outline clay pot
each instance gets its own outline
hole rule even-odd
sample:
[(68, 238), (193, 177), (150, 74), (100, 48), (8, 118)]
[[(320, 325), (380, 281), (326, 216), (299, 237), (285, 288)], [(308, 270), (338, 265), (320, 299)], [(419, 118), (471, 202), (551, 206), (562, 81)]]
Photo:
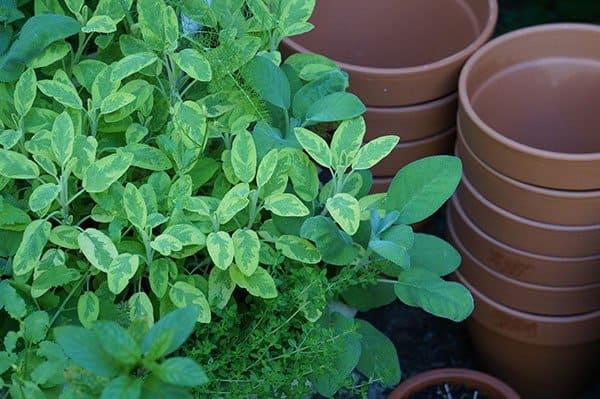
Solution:
[(519, 399), (518, 394), (511, 388), (503, 382), (492, 376), (478, 371), (468, 369), (448, 368), (436, 369), (420, 373), (401, 383), (390, 395), (387, 399), (408, 399), (411, 395), (419, 392), (429, 387), (447, 383), (452, 384), (463, 385), (469, 389), (476, 390), (490, 399)]
[(497, 18), (498, 9), (496, 0), (448, 0), (441, 3), (436, 0), (394, 0), (367, 2), (360, 0), (318, 0), (310, 21), (316, 27), (308, 33), (284, 39), (282, 46), (282, 53), (307, 52), (322, 54), (332, 59), (350, 75), (350, 90), (356, 94), (369, 106), (401, 106), (421, 103), (442, 97), (455, 91), (460, 70), (466, 59), (492, 35)]
[(579, 257), (594, 256), (600, 254), (600, 225), (578, 226), (567, 226), (543, 223), (530, 220), (513, 214), (493, 204), (482, 196), (472, 185), (464, 175), (457, 190), (456, 194), (468, 217), (483, 231), (498, 240), (515, 248), (542, 255), (562, 257)]
[(586, 385), (599, 369), (600, 350), (600, 311), (573, 316), (559, 317), (541, 316), (514, 310), (493, 301), (474, 288), (459, 272), (452, 276), (465, 286), (472, 292), (475, 302), (475, 310), (467, 322), (472, 340), (486, 369), (511, 385), (526, 399), (550, 398), (565, 399), (573, 398)]
[(597, 108), (600, 103), (600, 26), (581, 24), (551, 24), (516, 31), (495, 39), (476, 52), (466, 64), (461, 74), (459, 85), (459, 117), (462, 135), (474, 153), (494, 170), (519, 181), (543, 187), (567, 190), (600, 190), (600, 113)]
[(371, 169), (374, 176), (383, 177), (394, 176), (404, 166), (416, 160), (429, 156), (441, 154), (448, 154), (452, 153), (455, 141), (456, 129), (452, 128), (444, 132), (419, 140), (400, 142), (389, 155)]
[(545, 315), (570, 315), (600, 310), (600, 283), (579, 286), (553, 287), (527, 283), (502, 275), (486, 265), (471, 254), (468, 247), (462, 243), (453, 228), (449, 228), (449, 235), (450, 241), (462, 256), (462, 262), (460, 268), (460, 273), (485, 296), (499, 303), (517, 310)]
[(388, 107), (384, 108), (368, 107), (364, 115), (367, 129), (365, 140), (368, 141), (383, 135), (392, 134), (398, 135), (403, 142), (422, 139), (447, 130), (455, 125), (456, 121), (456, 114), (458, 105), (457, 98), (457, 94), (454, 93), (445, 97), (432, 101), (418, 105), (399, 107)]
[(600, 254), (592, 257), (582, 257), (578, 258), (542, 256), (513, 248), (497, 240), (480, 230), (467, 216), (455, 195), (451, 200), (447, 210), (447, 226), (450, 234), (459, 238), (472, 255), (494, 271), (508, 277), (527, 283), (556, 287), (565, 287), (600, 283)]
[(494, 204), (512, 213), (529, 219), (552, 224), (575, 225), (600, 224), (600, 190), (588, 191), (570, 191), (547, 189), (523, 183), (502, 175), (491, 168), (475, 155), (463, 139), (459, 125), (457, 138), (456, 155), (462, 159), (464, 173), (467, 178), (485, 198)]

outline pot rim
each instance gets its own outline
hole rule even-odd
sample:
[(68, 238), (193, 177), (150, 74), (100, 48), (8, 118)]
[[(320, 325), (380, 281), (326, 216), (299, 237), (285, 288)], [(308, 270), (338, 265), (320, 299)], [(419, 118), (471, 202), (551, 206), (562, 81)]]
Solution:
[(440, 368), (422, 372), (400, 383), (390, 395), (388, 399), (406, 399), (406, 395), (417, 392), (422, 389), (431, 386), (449, 382), (452, 383), (462, 383), (466, 385), (473, 383), (477, 389), (490, 389), (484, 393), (492, 399), (520, 399), (520, 396), (509, 386), (504, 382), (493, 376), (476, 370), (461, 368)]
[[(452, 127), (444, 131), (440, 132), (415, 140), (408, 140), (402, 141), (401, 137), (399, 143), (395, 146), (393, 150), (404, 150), (421, 146), (428, 145), (435, 142), (444, 140), (455, 134), (457, 130), (456, 127)], [(431, 155), (436, 155), (435, 153)]]
[[(339, 67), (348, 71), (359, 73), (388, 76), (405, 75), (414, 75), (438, 69), (442, 69), (447, 66), (465, 59), (468, 55), (472, 53), (490, 38), (494, 31), (498, 16), (498, 5), (496, 0), (487, 0), (489, 11), (488, 18), (475, 40), (466, 47), (451, 55), (431, 63), (409, 67), (388, 68), (376, 67), (372, 67), (347, 63), (332, 59)], [(292, 39), (288, 37), (283, 40), (294, 51), (300, 53), (315, 53)]]
[(494, 140), (508, 147), (513, 150), (546, 159), (564, 161), (600, 161), (600, 152), (594, 153), (578, 153), (558, 152), (541, 149), (523, 144), (507, 137), (498, 132), (481, 119), (472, 106), (467, 88), (467, 82), (470, 72), (478, 61), (493, 52), (496, 46), (509, 42), (525, 38), (528, 36), (546, 32), (554, 32), (567, 30), (571, 31), (590, 32), (596, 32), (600, 37), (600, 26), (582, 23), (551, 23), (517, 30), (494, 39), (485, 44), (476, 51), (465, 64), (461, 72), (459, 79), (459, 98), (460, 106), (466, 114), (483, 132)]
[(427, 111), (440, 107), (447, 106), (453, 102), (458, 100), (458, 92), (456, 91), (449, 94), (431, 101), (424, 102), (410, 105), (394, 106), (366, 106), (366, 112), (379, 113), (391, 113), (395, 114), (400, 113), (407, 113)]
[(511, 177), (502, 174), (494, 169), (477, 156), (466, 141), (461, 132), (461, 122), (457, 119), (457, 145), (455, 153), (459, 158), (464, 152), (458, 151), (459, 145), (465, 148), (471, 158), (482, 168), (496, 179), (500, 180), (506, 184), (510, 185), (519, 189), (528, 191), (551, 198), (562, 199), (596, 199), (600, 200), (600, 190), (584, 190), (580, 191), (548, 188), (534, 185), (519, 181)]

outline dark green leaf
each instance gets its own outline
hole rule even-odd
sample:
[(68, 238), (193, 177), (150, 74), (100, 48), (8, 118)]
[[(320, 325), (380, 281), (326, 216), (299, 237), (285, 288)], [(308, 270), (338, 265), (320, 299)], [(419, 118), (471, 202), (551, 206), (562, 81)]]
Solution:
[(185, 341), (191, 333), (196, 325), (196, 321), (199, 315), (199, 310), (197, 306), (190, 306), (183, 308), (174, 310), (163, 317), (153, 326), (143, 339), (141, 348), (143, 353), (147, 352), (162, 333), (168, 330), (172, 331), (172, 337), (170, 345), (164, 351), (160, 356), (165, 356), (171, 353), (180, 347)]
[(179, 357), (176, 357), (165, 360), (159, 367), (155, 374), (164, 382), (178, 386), (189, 387), (193, 387), (202, 385), (208, 382), (208, 378), (200, 366), (194, 361), (192, 359)]
[(357, 367), (359, 371), (369, 378), (379, 380), (384, 386), (389, 387), (395, 386), (399, 383), (401, 376), (400, 366), (395, 346), (388, 337), (364, 320), (357, 319), (358, 332), (361, 336), (361, 355)]

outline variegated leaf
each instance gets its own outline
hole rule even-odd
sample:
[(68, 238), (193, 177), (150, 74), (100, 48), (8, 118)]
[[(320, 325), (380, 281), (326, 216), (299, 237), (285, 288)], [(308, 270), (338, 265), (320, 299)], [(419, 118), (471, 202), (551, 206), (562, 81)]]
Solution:
[(129, 282), (134, 276), (137, 271), (139, 264), (139, 256), (123, 253), (114, 258), (108, 269), (107, 276), (109, 290), (116, 295), (120, 294), (127, 286)]
[(237, 285), (247, 290), (251, 295), (267, 299), (275, 298), (278, 295), (275, 283), (273, 279), (268, 272), (268, 271), (260, 267), (250, 276), (244, 275), (235, 265), (230, 268), (230, 277)]
[(126, 172), (131, 165), (133, 159), (133, 155), (129, 153), (119, 151), (116, 153), (105, 157), (92, 163), (87, 169), (83, 178), (83, 186), (86, 191), (90, 193), (98, 193), (106, 190)]
[(276, 242), (276, 247), (285, 257), (304, 263), (311, 264), (315, 264), (321, 261), (321, 255), (312, 243), (309, 241), (299, 237), (291, 235), (281, 235)]
[(115, 246), (108, 236), (96, 229), (89, 228), (78, 235), (78, 244), (80, 249), (88, 261), (96, 268), (106, 273), (113, 260), (118, 256), (118, 252)]
[(361, 148), (355, 158), (352, 165), (353, 169), (360, 170), (369, 169), (378, 163), (387, 156), (388, 156), (398, 143), (399, 141), (399, 137), (390, 135), (377, 138), (371, 141)]
[(141, 231), (145, 230), (147, 223), (147, 209), (145, 201), (137, 187), (131, 183), (128, 183), (123, 193), (123, 203), (128, 220)]
[(359, 117), (354, 119), (343, 121), (336, 130), (333, 136), (331, 144), (332, 160), (335, 168), (343, 171), (352, 163), (362, 144), (362, 143), (366, 128), (364, 119)]
[(17, 250), (12, 262), (13, 273), (18, 276), (23, 275), (31, 271), (39, 264), (39, 260), (49, 237), (52, 226), (51, 223), (44, 220), (35, 220), (28, 225), (23, 234), (23, 238)]
[(233, 240), (227, 232), (220, 231), (218, 232), (209, 234), (206, 241), (206, 245), (210, 256), (214, 264), (220, 269), (225, 270), (230, 266), (233, 261), (235, 252)]
[(326, 207), (333, 218), (344, 231), (350, 235), (354, 235), (358, 230), (360, 223), (360, 207), (357, 199), (348, 194), (344, 193), (339, 193), (327, 200)]
[(230, 274), (227, 272), (215, 267), (211, 269), (208, 280), (208, 301), (211, 306), (219, 309), (223, 309), (229, 301), (236, 285), (231, 279)]
[(256, 270), (259, 264), (260, 242), (258, 236), (254, 230), (244, 230), (240, 229), (235, 231), (232, 237), (234, 245), (234, 255), (235, 263), (243, 274), (250, 277)]
[(310, 214), (310, 210), (294, 195), (289, 193), (283, 193), (279, 194), (274, 194), (266, 198), (264, 205), (264, 208), (279, 216), (288, 217), (301, 217)]
[(233, 141), (231, 153), (231, 164), (236, 175), (242, 182), (249, 183), (254, 179), (257, 165), (257, 153), (255, 144), (251, 134), (247, 130), (243, 130), (238, 133)]
[(205, 296), (201, 290), (185, 282), (180, 281), (174, 284), (169, 291), (169, 297), (175, 306), (179, 308), (195, 305), (199, 308), (199, 315), (197, 321), (201, 323), (209, 323), (211, 320), (211, 313), (209, 304)]
[(69, 114), (65, 111), (58, 116), (53, 123), (51, 135), (51, 145), (53, 153), (57, 163), (64, 166), (67, 162), (72, 157), (75, 137), (74, 127), (73, 122)]
[(332, 154), (325, 140), (316, 134), (304, 128), (295, 128), (294, 131), (297, 139), (307, 153), (318, 163), (323, 167), (328, 168), (332, 166)]
[(77, 312), (79, 320), (84, 327), (89, 328), (92, 326), (93, 322), (97, 320), (100, 312), (100, 303), (98, 298), (95, 293), (91, 291), (87, 291), (79, 297), (77, 305)]

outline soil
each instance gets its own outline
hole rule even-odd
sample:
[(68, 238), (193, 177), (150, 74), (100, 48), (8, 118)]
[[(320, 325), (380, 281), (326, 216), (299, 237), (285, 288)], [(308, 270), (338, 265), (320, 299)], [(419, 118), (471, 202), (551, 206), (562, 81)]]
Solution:
[(489, 399), (489, 397), (481, 394), (476, 390), (467, 389), (464, 385), (456, 385), (444, 384), (430, 387), (412, 395), (407, 399)]

